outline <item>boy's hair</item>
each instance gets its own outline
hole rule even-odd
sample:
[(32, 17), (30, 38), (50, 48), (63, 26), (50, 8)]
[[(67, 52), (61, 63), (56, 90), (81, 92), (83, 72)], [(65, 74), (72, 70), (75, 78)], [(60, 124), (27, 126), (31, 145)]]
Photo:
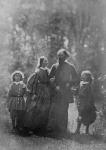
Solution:
[(17, 74), (20, 76), (20, 80), (21, 82), (24, 78), (24, 74), (20, 71), (17, 70), (13, 72), (11, 76), (11, 79), (14, 83), (15, 79), (15, 75), (17, 75)]
[(85, 79), (87, 82), (92, 82), (93, 78), (93, 76), (91, 72), (92, 71), (86, 70), (84, 71), (82, 71), (81, 76), (81, 80)]

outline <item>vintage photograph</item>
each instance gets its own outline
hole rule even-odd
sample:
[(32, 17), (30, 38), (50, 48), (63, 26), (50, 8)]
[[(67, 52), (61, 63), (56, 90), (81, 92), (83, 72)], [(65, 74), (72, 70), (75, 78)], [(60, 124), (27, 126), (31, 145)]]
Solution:
[(0, 0), (0, 150), (106, 150), (106, 0)]

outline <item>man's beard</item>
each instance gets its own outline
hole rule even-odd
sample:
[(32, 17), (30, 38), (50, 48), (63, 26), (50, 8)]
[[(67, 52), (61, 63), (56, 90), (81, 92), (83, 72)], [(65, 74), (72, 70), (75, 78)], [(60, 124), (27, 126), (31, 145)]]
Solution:
[(64, 58), (59, 58), (59, 64), (63, 64), (65, 60)]

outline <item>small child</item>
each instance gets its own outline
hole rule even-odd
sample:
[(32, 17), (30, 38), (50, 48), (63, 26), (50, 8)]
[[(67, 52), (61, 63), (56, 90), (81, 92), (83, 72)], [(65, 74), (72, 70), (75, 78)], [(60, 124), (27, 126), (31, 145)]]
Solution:
[(23, 81), (24, 77), (24, 74), (20, 71), (15, 71), (12, 75), (12, 84), (10, 86), (8, 94), (8, 110), (9, 108), (10, 115), (12, 122), (13, 129), (21, 130), (23, 126), (23, 117), (26, 105), (25, 101), (24, 96), (26, 92), (26, 86)]
[(83, 71), (81, 75), (80, 87), (79, 88), (77, 105), (78, 111), (78, 121), (77, 126), (76, 133), (80, 133), (81, 124), (84, 124), (86, 127), (86, 134), (90, 133), (89, 132), (89, 128), (90, 124), (92, 124), (96, 119), (96, 108), (94, 102), (92, 87), (92, 82), (93, 78), (91, 72), (87, 70), (85, 71)]

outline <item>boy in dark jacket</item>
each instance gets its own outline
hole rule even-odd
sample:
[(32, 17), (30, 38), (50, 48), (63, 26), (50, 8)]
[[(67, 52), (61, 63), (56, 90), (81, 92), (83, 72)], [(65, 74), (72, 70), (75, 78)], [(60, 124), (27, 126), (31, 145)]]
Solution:
[(81, 78), (79, 92), (78, 92), (79, 94), (77, 103), (78, 113), (79, 113), (78, 118), (78, 122), (77, 126), (76, 133), (80, 133), (80, 129), (82, 123), (83, 124), (86, 126), (86, 134), (90, 133), (89, 132), (89, 128), (90, 124), (91, 124), (95, 121), (96, 117), (96, 108), (94, 102), (92, 87), (92, 82), (93, 78), (91, 72), (87, 70), (85, 71), (83, 71), (81, 75)]

